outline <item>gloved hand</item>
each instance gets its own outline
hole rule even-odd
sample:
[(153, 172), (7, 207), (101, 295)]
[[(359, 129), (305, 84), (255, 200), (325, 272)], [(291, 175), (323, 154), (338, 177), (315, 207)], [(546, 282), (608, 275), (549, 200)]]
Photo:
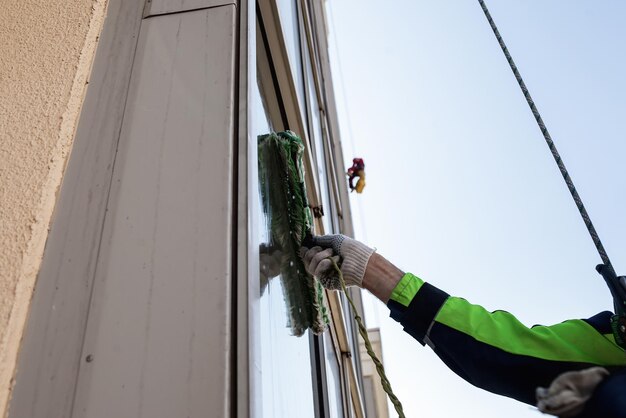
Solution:
[(340, 279), (329, 258), (333, 259), (340, 267), (346, 286), (361, 286), (368, 262), (375, 250), (358, 241), (343, 235), (326, 235), (312, 238), (307, 244), (312, 248), (302, 246), (300, 252), (307, 271), (318, 279), (326, 289), (341, 289)]
[(594, 367), (584, 370), (567, 372), (560, 375), (552, 382), (549, 388), (537, 388), (536, 395), (538, 401), (537, 406), (539, 410), (547, 414), (558, 416), (562, 418), (575, 417), (584, 409), (586, 403), (592, 395), (595, 389), (600, 382), (609, 375), (608, 371), (601, 367)]

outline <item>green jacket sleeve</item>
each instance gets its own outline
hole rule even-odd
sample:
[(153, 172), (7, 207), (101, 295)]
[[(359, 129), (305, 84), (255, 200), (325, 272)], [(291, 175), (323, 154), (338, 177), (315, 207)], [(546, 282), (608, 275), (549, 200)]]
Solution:
[(613, 369), (619, 369), (626, 366), (626, 354), (614, 341), (610, 327), (611, 312), (603, 312), (587, 319), (568, 320), (556, 325), (527, 327), (511, 314), (505, 311), (490, 312), (461, 298), (451, 296), (407, 272), (394, 290), (388, 303), (392, 317), (403, 325), (405, 330), (422, 344), (428, 344), (435, 352), (454, 372), (478, 387), (531, 404), (535, 403), (534, 390), (539, 386), (547, 386), (557, 376), (565, 371), (576, 370), (598, 365)]

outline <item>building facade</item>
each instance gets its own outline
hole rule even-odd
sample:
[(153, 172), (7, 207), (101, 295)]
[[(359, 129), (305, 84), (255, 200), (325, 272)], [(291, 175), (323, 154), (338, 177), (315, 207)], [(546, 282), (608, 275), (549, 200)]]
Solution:
[[(366, 405), (356, 328), (344, 296), (334, 291), (326, 294), (331, 313), (330, 329), (322, 335), (290, 336), (280, 279), (259, 283), (259, 246), (269, 237), (259, 197), (256, 137), (261, 134), (289, 129), (299, 134), (306, 144), (305, 163), (309, 200), (315, 214), (315, 233), (353, 233), (328, 53), (324, 0), (121, 0), (72, 2), (61, 0), (47, 3), (52, 15), (22, 28), (50, 44), (39, 49), (18, 42), (21, 31), (14, 35), (16, 49), (44, 68), (29, 78), (28, 62), (20, 75), (13, 74), (19, 56), (3, 61), (3, 90), (10, 92), (9, 74), (25, 87), (3, 102), (5, 120), (2, 146), (3, 174), (3, 197), (25, 210), (12, 212), (3, 209), (0, 237), (10, 251), (3, 251), (3, 308), (8, 319), (2, 324), (3, 354), (0, 372), (4, 417), (365, 417)], [(38, 84), (54, 82), (63, 87), (44, 96), (45, 113), (32, 98)], [(35, 171), (40, 180), (25, 191), (18, 186), (34, 176), (33, 153), (49, 164)], [(14, 20), (30, 11), (28, 0), (15, 7)], [(31, 100), (25, 111), (17, 107), (23, 94)], [(48, 148), (41, 154), (41, 143), (28, 136), (37, 132)], [(61, 119), (45, 131), (40, 126), (59, 115)], [(71, 19), (62, 14), (67, 7), (76, 12)], [(3, 31), (15, 30), (7, 17)], [(48, 39), (52, 27), (57, 39)]]
[[(362, 365), (363, 389), (364, 395), (365, 409), (368, 416), (380, 418), (388, 418), (389, 416), (387, 397), (376, 370), (376, 366), (367, 353), (367, 348), (363, 340), (359, 340)], [(379, 359), (383, 359), (381, 333), (379, 328), (370, 328), (368, 332), (369, 337), (373, 351)]]

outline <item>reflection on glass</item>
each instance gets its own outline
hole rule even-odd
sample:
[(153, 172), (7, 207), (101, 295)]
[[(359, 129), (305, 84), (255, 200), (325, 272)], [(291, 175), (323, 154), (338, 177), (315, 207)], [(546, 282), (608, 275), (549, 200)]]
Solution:
[(341, 389), (341, 378), (337, 355), (332, 344), (330, 333), (326, 332), (324, 335), (324, 350), (325, 354), (326, 376), (328, 396), (329, 413), (331, 417), (336, 417), (340, 418), (344, 417)]
[[(301, 337), (293, 337), (287, 325), (288, 315), (284, 301), (284, 295), (279, 277), (272, 277), (277, 271), (276, 255), (264, 243), (269, 242), (269, 232), (267, 228), (267, 220), (263, 218), (259, 225), (261, 284), (261, 291), (259, 307), (260, 317), (262, 394), (263, 416), (273, 418), (314, 417), (314, 403), (309, 341), (308, 333)], [(253, 95), (253, 108), (256, 134), (265, 134), (271, 130), (264, 107), (260, 91), (256, 89)], [(259, 214), (262, 219), (263, 213), (260, 194), (256, 193), (255, 203)]]
[[(327, 185), (326, 162), (321, 125), (322, 121), (319, 111), (320, 107), (318, 102), (310, 59), (309, 55), (305, 54), (304, 60), (306, 73), (307, 103), (307, 111), (310, 118), (310, 128), (309, 133), (315, 155), (317, 175), (320, 180), (319, 185), (322, 202), (322, 206), (330, 213), (330, 207), (328, 184)], [(323, 216), (322, 220), (326, 234), (332, 231), (329, 221), (330, 216)]]
[(304, 88), (302, 66), (300, 55), (301, 50), (300, 45), (300, 32), (298, 16), (298, 8), (295, 0), (277, 0), (280, 21), (283, 29), (284, 38), (288, 53), (289, 60), (297, 91), (300, 103), (304, 103)]

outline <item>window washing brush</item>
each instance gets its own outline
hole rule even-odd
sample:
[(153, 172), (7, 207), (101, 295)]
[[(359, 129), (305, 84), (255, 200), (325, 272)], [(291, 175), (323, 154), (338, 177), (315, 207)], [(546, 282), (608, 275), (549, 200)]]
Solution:
[[(294, 335), (303, 335), (307, 328), (318, 334), (322, 333), (327, 327), (329, 320), (323, 288), (320, 282), (306, 271), (303, 261), (299, 253), (303, 243), (311, 239), (313, 219), (307, 200), (302, 159), (304, 145), (301, 139), (291, 131), (287, 131), (258, 136), (259, 179), (264, 213), (269, 223), (270, 243), (260, 245), (263, 253), (274, 253), (266, 259), (273, 259), (280, 253), (280, 271), (289, 318), (289, 325)], [(384, 390), (388, 395), (400, 418), (405, 417), (401, 403), (393, 392), (383, 366), (373, 349), (364, 324), (346, 288), (340, 268), (331, 257), (331, 261), (340, 279), (341, 285), (355, 317), (360, 334), (364, 340), (367, 352), (376, 366)]]
[(316, 334), (322, 333), (327, 327), (329, 320), (323, 288), (319, 281), (307, 272), (300, 256), (299, 251), (306, 236), (310, 236), (313, 223), (312, 215), (307, 201), (302, 158), (304, 151), (304, 145), (301, 139), (291, 131), (258, 136), (259, 179), (263, 210), (269, 224), (270, 242), (262, 246), (280, 255), (280, 273), (288, 314), (288, 325), (295, 336), (302, 336), (307, 328)]

